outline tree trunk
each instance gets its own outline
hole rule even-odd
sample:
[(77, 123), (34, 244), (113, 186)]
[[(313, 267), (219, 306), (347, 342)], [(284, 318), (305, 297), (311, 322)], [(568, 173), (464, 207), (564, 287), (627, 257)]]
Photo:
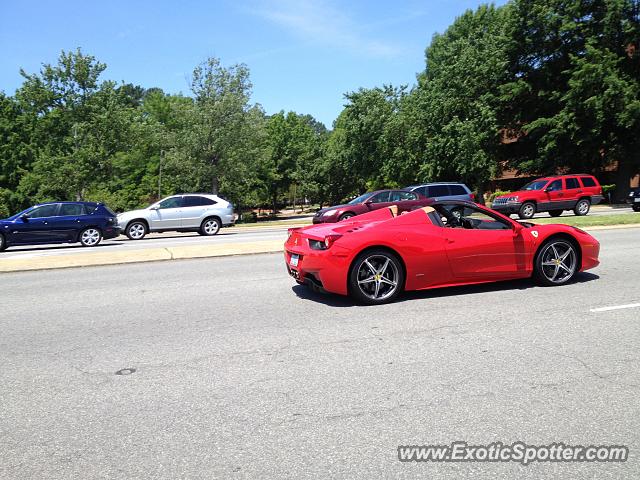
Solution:
[(619, 160), (615, 177), (615, 184), (616, 186), (612, 200), (611, 198), (612, 203), (616, 203), (625, 200), (630, 190), (630, 181), (633, 175), (633, 164), (628, 158), (623, 160)]
[(219, 180), (216, 174), (212, 177), (211, 184), (212, 194), (217, 195), (219, 191)]
[(476, 202), (482, 205), (485, 205), (485, 201), (484, 196), (485, 191), (483, 182), (479, 182), (476, 189)]

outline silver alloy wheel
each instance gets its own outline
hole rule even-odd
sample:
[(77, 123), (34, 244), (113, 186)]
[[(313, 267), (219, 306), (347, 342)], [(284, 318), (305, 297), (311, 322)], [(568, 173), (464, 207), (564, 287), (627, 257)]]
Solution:
[(589, 209), (589, 205), (588, 201), (584, 200), (580, 200), (582, 201), (578, 202), (577, 209), (579, 214), (581, 215), (585, 215), (588, 213)]
[(204, 222), (203, 228), (204, 232), (208, 235), (213, 235), (217, 234), (220, 228), (220, 226), (217, 220), (213, 219), (210, 219)]
[(563, 241), (555, 241), (546, 245), (541, 253), (541, 269), (543, 274), (548, 281), (555, 284), (560, 284), (566, 282), (574, 275), (577, 265), (577, 257), (575, 249), (570, 243)]
[(81, 239), (81, 243), (86, 246), (94, 246), (99, 243), (101, 236), (100, 232), (94, 228), (88, 228), (82, 232)]
[(527, 204), (523, 207), (522, 211), (523, 215), (527, 218), (531, 218), (535, 214), (535, 210), (533, 205), (531, 204)]
[(128, 232), (131, 239), (137, 240), (143, 238), (146, 232), (146, 230), (143, 224), (137, 222), (128, 227)]
[(357, 275), (358, 288), (363, 295), (370, 299), (378, 301), (383, 300), (391, 296), (398, 289), (399, 273), (398, 268), (395, 263), (387, 256), (379, 254), (368, 256), (360, 265)]

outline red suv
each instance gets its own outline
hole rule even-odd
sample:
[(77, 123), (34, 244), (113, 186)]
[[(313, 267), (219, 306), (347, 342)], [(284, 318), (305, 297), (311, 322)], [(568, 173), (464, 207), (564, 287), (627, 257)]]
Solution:
[(592, 204), (597, 204), (603, 200), (602, 189), (597, 179), (591, 175), (577, 174), (540, 178), (529, 183), (520, 190), (515, 192), (497, 197), (492, 204), (493, 209), (506, 215), (517, 213), (521, 219), (531, 219), (536, 212), (546, 211), (553, 217), (560, 216), (564, 210), (572, 210), (578, 216), (586, 215), (589, 211)]

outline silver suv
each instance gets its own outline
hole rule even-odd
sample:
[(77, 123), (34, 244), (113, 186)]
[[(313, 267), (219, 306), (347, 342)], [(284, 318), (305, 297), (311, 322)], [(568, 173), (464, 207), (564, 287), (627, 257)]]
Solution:
[(122, 213), (117, 216), (120, 232), (125, 234), (130, 240), (141, 240), (148, 232), (179, 231), (196, 231), (203, 235), (209, 236), (217, 234), (221, 227), (233, 225), (235, 218), (232, 204), (216, 195), (206, 194), (182, 194), (168, 197), (144, 209), (131, 211)]
[(413, 191), (421, 194), (426, 197), (431, 198), (436, 201), (443, 200), (458, 200), (475, 202), (476, 200), (473, 193), (471, 191), (465, 184), (452, 182), (434, 182), (432, 183), (428, 183), (406, 187), (407, 190)]

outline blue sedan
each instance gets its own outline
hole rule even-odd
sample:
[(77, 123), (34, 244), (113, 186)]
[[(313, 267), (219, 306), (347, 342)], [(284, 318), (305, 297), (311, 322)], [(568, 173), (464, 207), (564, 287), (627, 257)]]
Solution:
[(117, 237), (119, 233), (116, 215), (107, 207), (101, 203), (87, 202), (56, 202), (37, 205), (6, 219), (0, 221), (0, 251), (12, 246), (21, 245), (32, 245), (62, 243), (78, 243), (88, 247), (98, 245), (103, 238), (107, 239)]

